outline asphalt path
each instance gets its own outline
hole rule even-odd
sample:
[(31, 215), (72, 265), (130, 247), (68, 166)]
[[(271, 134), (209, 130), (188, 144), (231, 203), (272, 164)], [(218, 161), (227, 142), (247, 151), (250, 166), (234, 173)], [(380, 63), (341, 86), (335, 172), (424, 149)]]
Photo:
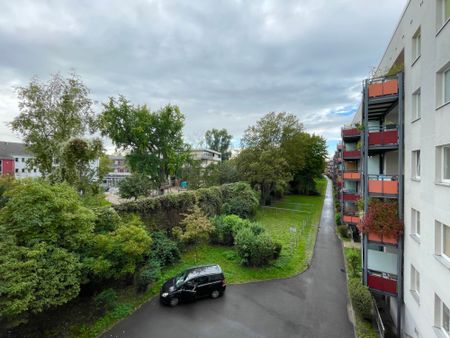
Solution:
[(183, 337), (275, 337), (354, 337), (353, 327), (348, 318), (347, 305), (348, 300), (345, 279), (343, 255), (340, 243), (335, 233), (331, 182), (327, 178), (328, 182), (319, 231), (313, 257), (310, 268), (304, 272), (292, 278), (236, 285), (228, 285), (225, 295), (217, 299), (206, 299), (172, 308), (160, 305), (157, 297), (146, 303), (130, 316), (102, 335), (103, 338), (120, 337), (142, 338), (147, 337)]

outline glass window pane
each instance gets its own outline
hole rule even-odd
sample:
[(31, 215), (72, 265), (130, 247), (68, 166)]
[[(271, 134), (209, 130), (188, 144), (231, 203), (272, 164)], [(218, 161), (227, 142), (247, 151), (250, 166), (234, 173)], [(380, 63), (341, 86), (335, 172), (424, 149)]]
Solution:
[(448, 180), (450, 180), (450, 146), (447, 146), (443, 148), (443, 179)]
[(450, 257), (450, 227), (443, 225), (443, 253), (448, 257)]
[(443, 302), (443, 309), (442, 324), (442, 328), (446, 331), (444, 332), (449, 333), (450, 331), (450, 313), (448, 308)]
[(419, 236), (420, 234), (420, 212), (417, 211), (416, 214), (416, 232)]
[(450, 0), (445, 0), (445, 19), (446, 21), (449, 17), (450, 19)]
[(449, 102), (450, 100), (450, 70), (447, 70), (444, 74), (444, 103)]

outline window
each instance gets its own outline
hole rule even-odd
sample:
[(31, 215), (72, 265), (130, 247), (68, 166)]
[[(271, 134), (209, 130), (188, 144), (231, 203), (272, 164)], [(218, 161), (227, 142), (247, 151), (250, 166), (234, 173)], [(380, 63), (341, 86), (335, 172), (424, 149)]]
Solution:
[(450, 102), (450, 69), (447, 69), (447, 70), (443, 72), (443, 90), (444, 104), (448, 102)]
[(412, 41), (412, 62), (414, 63), (421, 55), (421, 35), (420, 26), (419, 28), (414, 35)]
[(420, 237), (420, 212), (412, 208), (411, 211), (412, 211), (411, 216), (411, 233), (419, 237)]
[(37, 171), (37, 169), (33, 169), (33, 172), (36, 173)]
[(450, 18), (450, 0), (438, 0), (437, 17), (437, 29), (439, 30)]
[(450, 102), (450, 62), (449, 62), (437, 72), (436, 84), (437, 106), (439, 107), (446, 104)]
[(25, 162), (25, 158), (23, 158), (22, 157), (21, 162)]
[(22, 172), (23, 173), (25, 173), (25, 169), (23, 167)]
[(450, 184), (450, 143), (445, 145), (439, 146), (436, 147), (436, 182), (441, 183)]
[(420, 274), (415, 268), (412, 264), (411, 267), (411, 290), (417, 301), (420, 294)]
[(19, 171), (19, 169), (16, 168), (15, 171), (17, 174)]
[(412, 178), (415, 179), (420, 179), (421, 173), (421, 167), (420, 150), (417, 150), (412, 152)]
[(15, 158), (15, 162), (19, 162), (19, 158)]
[(448, 261), (450, 262), (450, 227), (447, 225), (437, 221), (435, 223), (435, 254), (444, 258)]
[(435, 294), (435, 327), (439, 328), (448, 338), (450, 335), (450, 312), (449, 308), (440, 298), (440, 297)]
[(414, 121), (420, 118), (421, 116), (421, 92), (419, 88), (413, 95), (412, 98), (412, 109), (413, 113), (412, 116), (412, 121)]

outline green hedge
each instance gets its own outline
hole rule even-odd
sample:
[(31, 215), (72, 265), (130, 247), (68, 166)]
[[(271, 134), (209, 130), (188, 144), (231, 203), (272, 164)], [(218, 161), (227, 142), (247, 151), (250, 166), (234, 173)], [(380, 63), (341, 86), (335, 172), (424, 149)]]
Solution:
[(222, 213), (235, 214), (241, 217), (249, 217), (254, 215), (258, 206), (259, 200), (258, 194), (252, 189), (248, 183), (240, 182), (213, 187), (200, 189), (193, 191), (188, 191), (164, 195), (154, 198), (147, 198), (115, 205), (114, 209), (121, 214), (135, 213), (140, 215), (142, 219), (151, 229), (158, 230), (169, 230), (173, 227), (179, 224), (184, 214), (195, 205), (198, 205), (207, 216), (214, 216)]

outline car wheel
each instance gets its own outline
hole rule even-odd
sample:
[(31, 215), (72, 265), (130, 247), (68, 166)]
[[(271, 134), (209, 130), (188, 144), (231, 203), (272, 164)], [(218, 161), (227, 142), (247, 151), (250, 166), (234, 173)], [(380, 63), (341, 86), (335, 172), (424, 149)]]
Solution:
[(219, 297), (220, 296), (220, 292), (217, 290), (215, 290), (211, 292), (211, 298), (215, 299)]
[(174, 307), (178, 305), (179, 301), (179, 299), (175, 297), (175, 298), (170, 299), (170, 306)]

